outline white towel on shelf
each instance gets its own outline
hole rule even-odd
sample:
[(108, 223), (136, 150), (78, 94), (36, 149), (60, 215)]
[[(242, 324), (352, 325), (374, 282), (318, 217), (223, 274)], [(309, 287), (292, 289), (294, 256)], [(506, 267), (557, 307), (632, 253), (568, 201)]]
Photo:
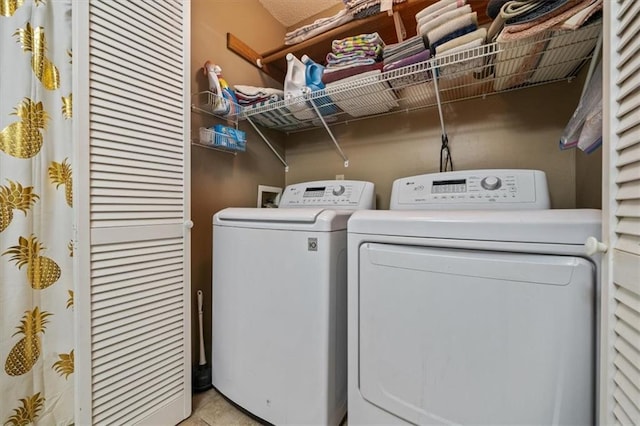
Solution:
[(428, 34), (432, 30), (454, 19), (464, 15), (472, 13), (472, 8), (468, 4), (461, 7), (454, 8), (453, 10), (446, 12), (434, 19), (429, 19), (422, 21), (418, 21), (418, 28), (417, 33), (423, 35)]
[(426, 34), (430, 44), (430, 46), (453, 33), (464, 28), (475, 25), (477, 29), (477, 11), (472, 13), (467, 13), (450, 20), (443, 24), (433, 29)]
[(480, 28), (477, 30), (456, 38), (444, 43), (438, 47), (438, 56), (456, 53), (477, 47), (483, 44), (487, 33), (486, 28)]
[(309, 26), (303, 27), (289, 33), (285, 37), (285, 45), (292, 45), (300, 43), (322, 33), (351, 21), (354, 19), (353, 15), (349, 13), (345, 10), (341, 10), (340, 12), (332, 17), (319, 19)]
[(275, 95), (283, 99), (284, 95), (283, 90), (279, 89), (260, 87), (253, 86), (247, 85), (234, 85), (235, 92), (239, 92), (248, 96), (268, 96)]
[(459, 7), (465, 4), (467, 0), (441, 0), (437, 2), (428, 6), (420, 11), (415, 15), (416, 21), (418, 21), (430, 15), (435, 15), (444, 8), (450, 7), (452, 4), (457, 5), (454, 7)]

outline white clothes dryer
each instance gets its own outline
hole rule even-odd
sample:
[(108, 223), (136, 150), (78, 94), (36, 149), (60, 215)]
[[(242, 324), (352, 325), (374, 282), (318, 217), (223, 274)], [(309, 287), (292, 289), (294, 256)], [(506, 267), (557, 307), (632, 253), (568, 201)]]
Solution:
[(284, 189), (278, 209), (228, 208), (215, 214), (213, 220), (213, 316), (212, 381), (214, 387), (232, 401), (257, 417), (274, 424), (337, 425), (345, 415), (347, 398), (346, 337), (346, 236), (347, 220), (355, 210), (375, 208), (374, 184), (368, 182), (354, 181), (317, 181), (292, 185)]
[(589, 236), (601, 237), (601, 215), (599, 210), (549, 210), (546, 180), (541, 172), (520, 170), (493, 170), (445, 173), (410, 177), (393, 182), (391, 207), (397, 210), (357, 212), (349, 220), (348, 239), (348, 379), (349, 425), (398, 424), (471, 424), (493, 425), (594, 424), (596, 388), (596, 299), (598, 260), (585, 256), (584, 243)]

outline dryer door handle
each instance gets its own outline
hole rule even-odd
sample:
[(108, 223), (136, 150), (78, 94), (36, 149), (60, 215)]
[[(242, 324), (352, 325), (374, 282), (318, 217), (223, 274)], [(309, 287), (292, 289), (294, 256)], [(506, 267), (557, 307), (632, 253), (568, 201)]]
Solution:
[(597, 239), (596, 237), (591, 236), (586, 239), (585, 245), (585, 250), (587, 255), (591, 256), (598, 253), (604, 253), (608, 250), (608, 246)]

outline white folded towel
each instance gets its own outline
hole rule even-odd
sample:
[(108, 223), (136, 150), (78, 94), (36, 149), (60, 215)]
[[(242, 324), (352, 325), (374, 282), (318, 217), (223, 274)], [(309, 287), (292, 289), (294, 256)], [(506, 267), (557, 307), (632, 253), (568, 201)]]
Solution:
[(423, 9), (415, 15), (417, 21), (423, 18), (438, 11), (443, 8), (448, 6), (452, 4), (456, 4), (455, 7), (459, 7), (465, 4), (467, 0), (441, 0)]
[(472, 9), (470, 5), (467, 4), (449, 11), (447, 11), (441, 15), (433, 19), (427, 19), (422, 21), (421, 20), (422, 24), (419, 23), (417, 34), (423, 35), (427, 34), (432, 30), (460, 16), (467, 14), (472, 13)]

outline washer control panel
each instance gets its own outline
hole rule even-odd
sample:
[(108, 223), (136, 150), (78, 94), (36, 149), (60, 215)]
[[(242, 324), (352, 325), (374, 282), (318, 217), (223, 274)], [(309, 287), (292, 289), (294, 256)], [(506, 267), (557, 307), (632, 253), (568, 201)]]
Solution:
[(489, 169), (428, 174), (398, 179), (393, 184), (390, 209), (394, 210), (467, 209), (550, 209), (546, 176), (543, 172), (535, 170), (503, 169)]
[(317, 181), (295, 184), (287, 186), (283, 192), (279, 205), (279, 207), (284, 208), (307, 207), (311, 208), (320, 207), (329, 207), (337, 209), (355, 210), (360, 209), (375, 209), (375, 197), (374, 184), (370, 182), (345, 180), (329, 180), (327, 181)]

